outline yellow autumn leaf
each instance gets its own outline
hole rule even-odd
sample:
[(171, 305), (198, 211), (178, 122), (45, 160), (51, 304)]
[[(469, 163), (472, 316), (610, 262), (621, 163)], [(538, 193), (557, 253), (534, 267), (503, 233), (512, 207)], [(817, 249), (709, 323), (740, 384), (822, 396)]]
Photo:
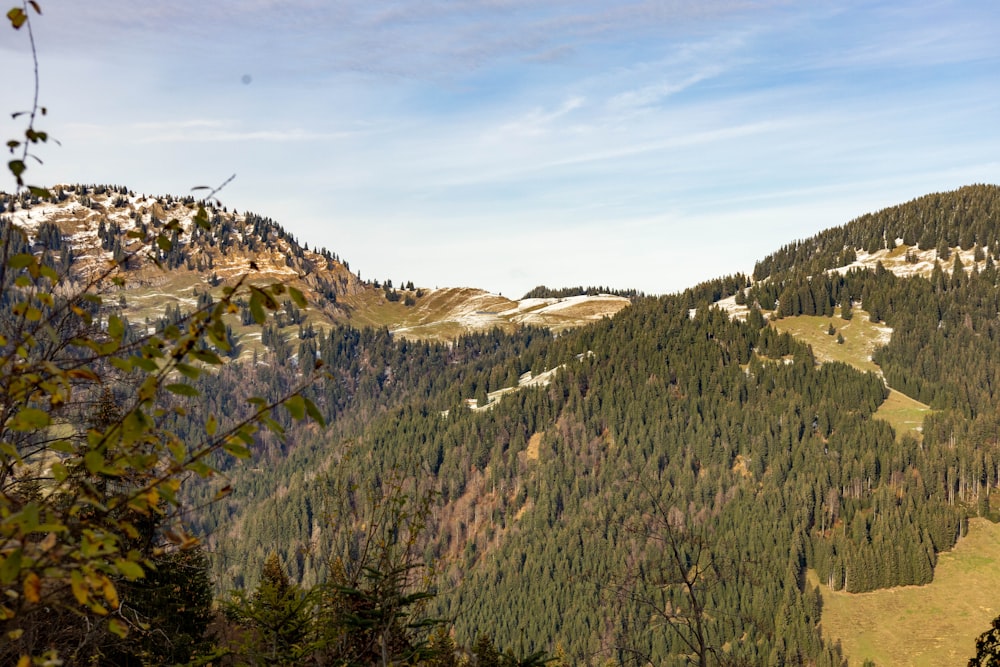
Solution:
[(79, 604), (83, 605), (87, 604), (89, 594), (82, 574), (78, 571), (73, 571), (70, 576), (72, 593)]
[(32, 603), (37, 603), (40, 601), (41, 581), (37, 574), (33, 572), (29, 572), (24, 581), (24, 594), (26, 599)]
[(101, 581), (103, 594), (105, 598), (113, 609), (119, 607), (119, 599), (116, 588), (110, 579), (105, 576), (102, 576)]

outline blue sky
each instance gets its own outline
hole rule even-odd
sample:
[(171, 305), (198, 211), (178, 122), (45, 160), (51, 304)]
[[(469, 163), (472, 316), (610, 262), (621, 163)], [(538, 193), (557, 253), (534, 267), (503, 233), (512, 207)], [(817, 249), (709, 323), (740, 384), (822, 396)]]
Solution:
[[(220, 194), (224, 204), (272, 217), (311, 247), (325, 245), (367, 278), (410, 280), (427, 287), (469, 285), (516, 297), (535, 285), (601, 284), (661, 294), (719, 275), (752, 269), (754, 261), (784, 243), (919, 195), (976, 182), (1000, 182), (1000, 8), (991, 0), (905, 2), (721, 0), (440, 0), (381, 2), (377, 0), (177, 0), (161, 3), (41, 0), (44, 15), (34, 21), (41, 65), (41, 101), (51, 110), (43, 125), (62, 145), (45, 147), (31, 181), (122, 183), (140, 192), (186, 194), (192, 187), (237, 178)], [(0, 32), (0, 56), (5, 64), (4, 111), (30, 105), (30, 68), (23, 34)], [(0, 126), (5, 140), (18, 131), (6, 118)]]

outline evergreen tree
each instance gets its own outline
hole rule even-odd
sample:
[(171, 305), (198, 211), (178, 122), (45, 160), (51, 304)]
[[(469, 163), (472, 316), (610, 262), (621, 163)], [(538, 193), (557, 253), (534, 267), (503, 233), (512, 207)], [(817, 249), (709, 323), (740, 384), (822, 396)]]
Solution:
[(227, 616), (247, 631), (236, 651), (252, 664), (300, 665), (311, 651), (310, 641), (312, 632), (314, 596), (291, 583), (281, 564), (277, 555), (272, 553), (263, 566), (259, 585), (248, 598), (236, 593), (226, 609)]

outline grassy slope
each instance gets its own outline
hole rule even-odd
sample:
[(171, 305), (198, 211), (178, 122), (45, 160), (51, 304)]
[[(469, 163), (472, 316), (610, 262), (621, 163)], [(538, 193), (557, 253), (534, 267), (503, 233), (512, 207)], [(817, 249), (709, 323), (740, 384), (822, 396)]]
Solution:
[[(963, 664), (974, 652), (975, 639), (1000, 612), (1000, 604), (995, 593), (1000, 587), (1000, 526), (981, 519), (972, 519), (968, 535), (952, 551), (940, 554), (934, 581), (929, 585), (900, 587), (861, 594), (838, 593), (822, 586), (824, 635), (831, 640), (840, 642), (853, 667), (869, 659), (878, 665), (927, 666)], [(871, 361), (871, 352), (885, 340), (885, 328), (870, 322), (866, 313), (856, 309), (854, 318), (847, 322), (839, 318), (803, 316), (777, 320), (772, 325), (812, 345), (817, 359), (843, 361), (865, 371), (879, 371)], [(928, 406), (892, 389), (876, 416), (889, 422), (898, 433), (910, 430), (918, 433)], [(836, 336), (827, 334), (830, 323), (845, 337), (844, 345), (836, 344)], [(811, 583), (818, 583), (811, 572)]]
[(546, 327), (556, 332), (590, 323), (604, 316), (610, 316), (628, 304), (627, 299), (594, 297), (579, 302), (567, 301), (556, 303), (519, 304), (504, 297), (471, 288), (444, 288), (424, 291), (423, 296), (417, 297), (415, 292), (400, 292), (415, 297), (414, 305), (406, 307), (402, 301), (388, 302), (379, 290), (371, 290), (341, 299), (341, 304), (348, 308), (352, 322), (357, 325), (387, 326), (397, 335), (408, 338), (428, 340), (449, 341), (468, 331), (486, 330), (496, 327), (509, 331), (522, 324)]
[[(788, 317), (773, 321), (772, 325), (780, 331), (789, 333), (812, 346), (816, 358), (820, 361), (843, 361), (861, 370), (880, 373), (880, 369), (870, 359), (875, 348), (887, 341), (890, 330), (883, 325), (872, 323), (867, 313), (855, 308), (853, 319), (845, 321), (839, 317), (839, 308), (833, 317), (805, 316)], [(898, 434), (910, 430), (919, 435), (924, 416), (929, 410), (928, 406), (892, 389), (888, 398), (880, 407), (875, 416), (889, 422)], [(837, 334), (827, 334), (830, 324), (844, 337), (844, 344), (837, 344)]]
[(995, 594), (1000, 588), (1000, 526), (983, 519), (972, 519), (968, 536), (962, 539), (952, 551), (940, 554), (934, 581), (926, 586), (906, 586), (860, 594), (834, 592), (822, 585), (824, 636), (832, 640), (839, 640), (853, 667), (871, 658), (878, 665), (921, 666), (963, 665), (975, 650), (975, 639), (1000, 612), (1000, 601)]
[[(814, 354), (819, 361), (843, 361), (863, 371), (879, 372), (878, 368), (870, 359), (875, 348), (887, 341), (890, 330), (883, 325), (871, 323), (868, 314), (859, 309), (855, 309), (852, 319), (848, 320), (841, 319), (838, 308), (833, 317), (809, 316), (786, 317), (771, 322), (780, 331), (789, 333), (813, 347)], [(831, 324), (844, 338), (844, 344), (837, 344), (837, 334), (830, 335), (826, 332)]]
[(875, 416), (890, 423), (897, 434), (901, 434), (908, 430), (913, 431), (919, 438), (924, 416), (931, 411), (928, 406), (912, 398), (893, 389), (890, 389), (890, 394), (877, 411)]
[(439, 290), (431, 290), (419, 297), (415, 297), (416, 292), (400, 291), (401, 295), (410, 294), (416, 298), (413, 306), (405, 306), (403, 301), (391, 302), (387, 301), (380, 290), (372, 290), (341, 300), (350, 309), (352, 322), (357, 325), (384, 326), (405, 337), (427, 340), (446, 341), (452, 340), (475, 328), (486, 328), (491, 324), (509, 329), (507, 321), (496, 317), (483, 316), (473, 319), (480, 327), (471, 326), (462, 316), (464, 311), (478, 311), (489, 312), (505, 310), (512, 307), (513, 303), (507, 299), (468, 288), (447, 288)]

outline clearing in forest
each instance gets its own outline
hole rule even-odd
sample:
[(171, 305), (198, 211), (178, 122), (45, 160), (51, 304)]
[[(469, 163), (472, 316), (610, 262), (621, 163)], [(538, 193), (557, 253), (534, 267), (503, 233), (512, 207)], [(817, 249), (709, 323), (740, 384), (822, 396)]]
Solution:
[[(1000, 526), (983, 519), (970, 519), (969, 533), (950, 551), (939, 554), (933, 583), (923, 586), (905, 586), (857, 594), (851, 594), (821, 586), (823, 602), (822, 621), (824, 637), (831, 641), (840, 641), (851, 667), (859, 666), (869, 659), (880, 665), (935, 667), (941, 665), (964, 665), (975, 652), (975, 639), (989, 628), (992, 620), (1000, 614), (1000, 605), (995, 592), (1000, 589)], [(817, 584), (816, 574), (809, 572), (810, 583)]]
[[(864, 371), (880, 373), (880, 369), (871, 360), (875, 349), (887, 343), (892, 333), (892, 329), (884, 324), (871, 322), (868, 313), (858, 308), (854, 309), (851, 320), (843, 320), (840, 316), (840, 311), (838, 307), (832, 317), (802, 315), (771, 320), (771, 324), (780, 331), (789, 333), (799, 340), (812, 346), (817, 361), (841, 361)], [(843, 343), (838, 343), (838, 334), (843, 337)], [(835, 333), (828, 333), (832, 324)]]
[[(893, 330), (884, 324), (871, 322), (868, 313), (858, 308), (854, 309), (851, 320), (841, 320), (839, 307), (832, 317), (803, 315), (772, 320), (771, 325), (782, 332), (788, 332), (797, 339), (811, 346), (818, 362), (841, 361), (863, 371), (881, 374), (880, 368), (872, 362), (872, 355), (878, 347), (888, 342)], [(898, 435), (912, 430), (919, 438), (924, 417), (930, 410), (929, 406), (891, 388), (890, 395), (877, 411), (875, 416), (890, 423)], [(838, 343), (838, 335), (843, 337), (843, 343)], [(834, 333), (829, 333), (832, 325)]]

